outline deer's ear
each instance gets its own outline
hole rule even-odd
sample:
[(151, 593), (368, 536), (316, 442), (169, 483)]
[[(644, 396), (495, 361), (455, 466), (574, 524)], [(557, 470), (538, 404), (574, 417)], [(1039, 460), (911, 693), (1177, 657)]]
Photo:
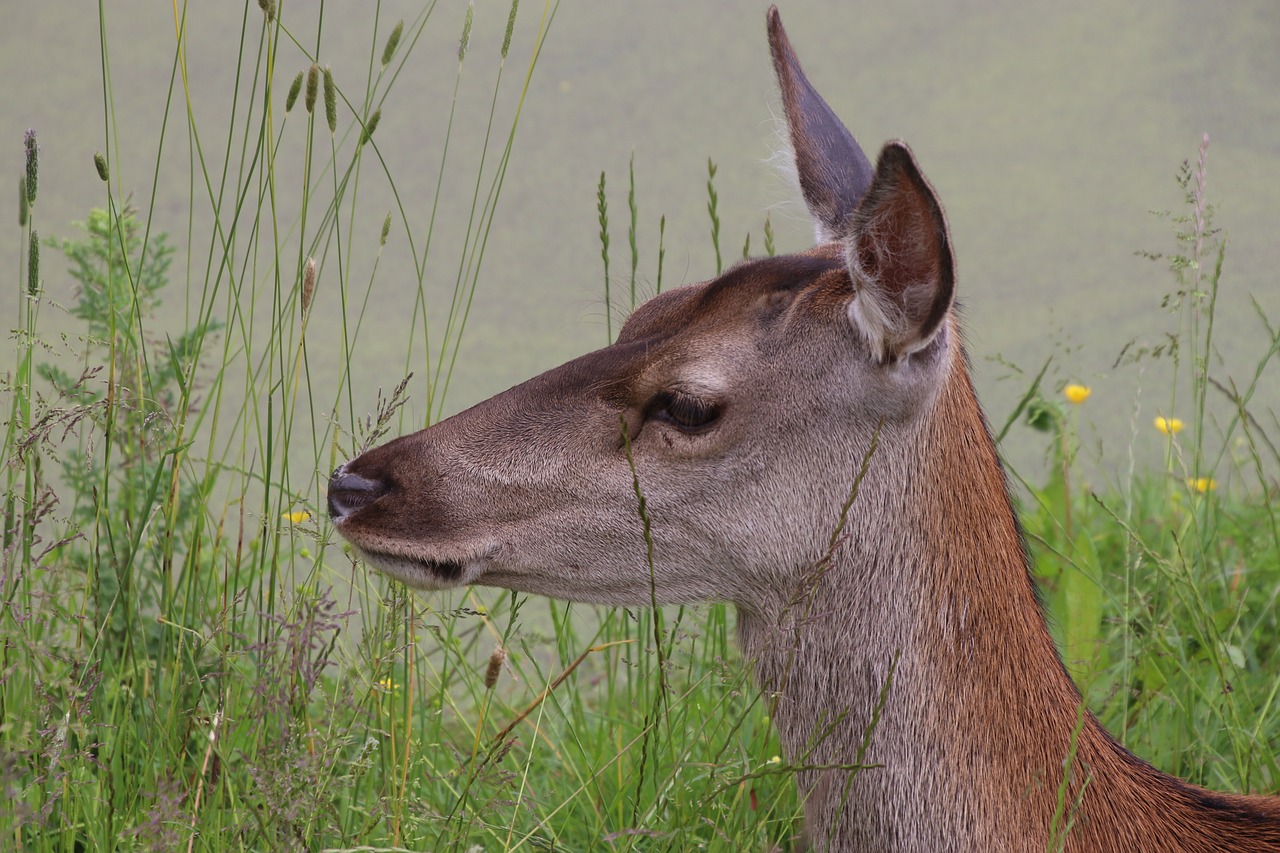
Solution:
[(847, 225), (843, 236), (847, 261), (856, 292), (849, 308), (850, 319), (866, 340), (875, 358), (882, 362), (900, 358), (928, 345), (945, 319), (954, 298), (954, 262), (945, 215), (935, 193), (921, 173), (908, 146), (895, 140), (882, 149), (871, 184)]
[(857, 294), (850, 304), (849, 315), (880, 362), (896, 359), (927, 346), (940, 327), (952, 303), (954, 291), (954, 264), (943, 210), (905, 143), (891, 141), (882, 151), (875, 170), (851, 134), (808, 81), (793, 50), (775, 7), (768, 11), (768, 34), (797, 175), (819, 242), (843, 241)]
[(849, 131), (808, 81), (785, 32), (776, 7), (770, 7), (767, 17), (768, 37), (782, 101), (794, 163), (801, 190), (814, 223), (817, 242), (837, 241), (845, 231), (848, 219), (868, 189), (873, 174), (870, 162)]

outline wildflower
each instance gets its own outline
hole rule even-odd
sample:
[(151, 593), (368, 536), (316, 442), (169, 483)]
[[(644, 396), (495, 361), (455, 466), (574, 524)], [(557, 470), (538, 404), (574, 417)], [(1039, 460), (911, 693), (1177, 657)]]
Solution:
[(1154, 421), (1155, 428), (1166, 435), (1173, 435), (1179, 432), (1184, 428), (1184, 424), (1182, 420), (1176, 417), (1166, 418), (1162, 416), (1157, 416)]
[(781, 756), (775, 755), (768, 760), (768, 764), (776, 765), (781, 763)]
[(1082, 404), (1091, 394), (1091, 388), (1078, 384), (1072, 383), (1066, 385), (1063, 390), (1063, 393), (1069, 402), (1076, 405)]
[(312, 517), (309, 512), (303, 510), (283, 513), (282, 517), (293, 524), (300, 524), (307, 521)]
[(1188, 478), (1186, 483), (1189, 488), (1201, 494), (1205, 494), (1216, 490), (1217, 486), (1216, 480), (1208, 477), (1200, 477), (1196, 478)]
[(377, 684), (377, 686), (390, 693), (399, 689), (399, 686), (390, 676), (381, 680)]

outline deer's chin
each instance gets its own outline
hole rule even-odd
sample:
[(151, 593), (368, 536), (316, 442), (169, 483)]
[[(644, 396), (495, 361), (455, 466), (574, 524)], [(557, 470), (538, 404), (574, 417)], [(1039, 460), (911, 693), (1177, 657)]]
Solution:
[(381, 553), (359, 549), (369, 564), (380, 572), (413, 588), (424, 590), (442, 590), (475, 583), (484, 566), (480, 559), (460, 560), (436, 560)]

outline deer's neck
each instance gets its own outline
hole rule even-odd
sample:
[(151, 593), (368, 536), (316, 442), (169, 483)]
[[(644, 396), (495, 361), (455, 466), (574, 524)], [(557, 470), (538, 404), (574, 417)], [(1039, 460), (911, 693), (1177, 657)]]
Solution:
[[(769, 613), (741, 612), (742, 641), (767, 695), (789, 762), (814, 769), (799, 771), (811, 841), (818, 850), (1047, 849), (1055, 821), (1067, 849), (1141, 849), (1154, 841), (1136, 812), (1183, 809), (1177, 786), (1115, 745), (1087, 711), (1058, 657), (1039, 610), (997, 456), (964, 371), (958, 370), (939, 397), (925, 434), (877, 450), (854, 504), (841, 546), (813, 580), (813, 597), (791, 598)], [(850, 775), (847, 764), (877, 765)], [(1065, 774), (1065, 806), (1055, 819)], [(876, 472), (898, 471), (891, 483)]]

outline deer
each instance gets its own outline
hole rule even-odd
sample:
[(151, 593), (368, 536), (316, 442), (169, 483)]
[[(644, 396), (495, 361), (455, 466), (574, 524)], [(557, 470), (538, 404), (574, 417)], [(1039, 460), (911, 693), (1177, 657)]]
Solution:
[[(363, 452), (332, 472), (326, 500), (334, 527), (372, 567), (423, 591), (477, 584), (578, 602), (631, 607), (712, 601), (735, 605), (739, 641), (761, 690), (773, 699), (771, 716), (789, 760), (799, 758), (807, 844), (828, 851), (1280, 851), (1280, 797), (1211, 792), (1162, 773), (1118, 744), (1086, 708), (1047, 631), (1000, 457), (974, 391), (955, 303), (955, 264), (946, 215), (906, 142), (888, 141), (873, 164), (803, 72), (775, 6), (768, 9), (767, 30), (794, 168), (817, 237), (814, 247), (796, 254), (745, 260), (714, 279), (661, 292), (634, 310), (612, 345), (567, 362), (432, 426)], [(641, 532), (637, 481), (652, 535)], [(1061, 793), (1070, 813), (1055, 817)], [(858, 755), (871, 769), (849, 769)]]

